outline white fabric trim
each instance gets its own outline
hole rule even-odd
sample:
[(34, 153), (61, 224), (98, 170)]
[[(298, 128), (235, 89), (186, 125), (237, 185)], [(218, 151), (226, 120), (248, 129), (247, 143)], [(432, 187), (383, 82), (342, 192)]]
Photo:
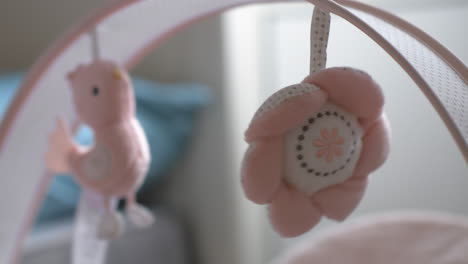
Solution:
[(327, 57), (327, 49), (329, 36), (330, 26), (330, 19), (331, 21), (330, 13), (323, 11), (317, 7), (315, 7), (313, 13), (311, 25), (310, 40), (310, 74), (321, 70), (326, 67)]

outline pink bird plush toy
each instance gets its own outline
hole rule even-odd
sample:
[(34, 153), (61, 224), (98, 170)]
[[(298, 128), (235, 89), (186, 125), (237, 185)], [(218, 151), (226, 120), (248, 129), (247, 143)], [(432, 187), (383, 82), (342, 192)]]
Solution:
[(151, 225), (154, 219), (151, 213), (147, 209), (136, 203), (135, 194), (142, 183), (149, 167), (150, 157), (148, 143), (143, 130), (135, 115), (135, 102), (132, 85), (128, 74), (114, 62), (98, 60), (88, 65), (81, 65), (73, 72), (68, 75), (71, 86), (75, 109), (81, 122), (91, 127), (94, 132), (95, 141), (93, 146), (87, 147), (77, 145), (73, 140), (70, 130), (60, 118), (56, 128), (50, 137), (49, 150), (46, 156), (47, 165), (52, 172), (59, 173), (72, 173), (80, 185), (101, 195), (104, 200), (105, 212), (102, 216), (98, 229), (98, 237), (105, 239), (113, 238), (122, 233), (124, 225), (122, 217), (113, 207), (112, 198), (126, 198), (127, 202), (126, 212), (131, 222), (140, 227)]

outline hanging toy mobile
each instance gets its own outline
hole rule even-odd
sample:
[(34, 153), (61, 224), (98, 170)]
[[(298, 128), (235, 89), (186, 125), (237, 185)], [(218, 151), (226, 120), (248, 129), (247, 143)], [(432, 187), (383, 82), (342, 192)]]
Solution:
[[(135, 100), (129, 76), (125, 69), (130, 69), (168, 36), (201, 19), (236, 6), (274, 1), (246, 0), (142, 1), (112, 1), (54, 44), (30, 70), (0, 125), (0, 206), (3, 211), (0, 228), (0, 263), (17, 263), (21, 255), (21, 249), (32, 223), (40, 201), (45, 194), (50, 173), (68, 172), (73, 175), (83, 190), (77, 212), (73, 237), (72, 264), (104, 264), (108, 239), (117, 237), (124, 230), (123, 217), (115, 208), (117, 198), (127, 199), (126, 214), (131, 222), (141, 227), (150, 225), (154, 220), (152, 214), (136, 202), (135, 193), (143, 181), (149, 166), (150, 158), (146, 137), (135, 115)], [(368, 175), (383, 164), (389, 152), (389, 125), (383, 112), (384, 98), (381, 89), (369, 75), (359, 70), (347, 67), (326, 68), (326, 54), (331, 12), (349, 22), (385, 50), (411, 78), (433, 106), (455, 141), (464, 158), (468, 162), (468, 70), (464, 63), (436, 40), (421, 30), (400, 18), (380, 9), (352, 0), (306, 0), (316, 6), (312, 20), (310, 73), (302, 82), (282, 89), (270, 96), (255, 114), (244, 135), (249, 147), (243, 159), (242, 183), (246, 197), (256, 203), (268, 205), (271, 223), (277, 232), (286, 237), (296, 236), (308, 231), (324, 217), (341, 221), (348, 217), (360, 201), (367, 186)], [(69, 84), (78, 121), (73, 123), (73, 115), (56, 116), (67, 109), (66, 101), (54, 101), (46, 111), (40, 112), (40, 107), (60, 90), (66, 75)], [(94, 144), (89, 148), (75, 143), (69, 124), (87, 124), (94, 132)], [(92, 61), (72, 69), (63, 65), (77, 65), (89, 52), (84, 46), (90, 33), (94, 55)], [(98, 27), (108, 30), (99, 46), (106, 51), (106, 59), (99, 58)], [(54, 129), (49, 121), (54, 118), (59, 118)], [(334, 256), (345, 256), (333, 248)], [(463, 247), (460, 256), (465, 261), (466, 255)], [(39, 161), (45, 153), (46, 165)], [(49, 145), (43, 144), (49, 134)], [(244, 239), (228, 244), (244, 243)]]
[(380, 88), (369, 75), (359, 70), (347, 67), (325, 68), (327, 43), (330, 24), (330, 14), (315, 8), (312, 20), (310, 74), (302, 83), (283, 88), (269, 97), (256, 113), (245, 134), (245, 139), (250, 146), (245, 155), (242, 173), (242, 181), (246, 196), (251, 200), (260, 204), (269, 204), (271, 222), (273, 226), (281, 235), (289, 237), (299, 235), (307, 231), (319, 222), (322, 216), (337, 220), (343, 220), (352, 212), (361, 199), (367, 184), (367, 176), (384, 162), (389, 150), (389, 130), (383, 110), (384, 98)]
[(123, 230), (123, 219), (119, 213), (114, 207), (114, 198), (126, 198), (126, 211), (131, 222), (140, 227), (145, 227), (151, 225), (153, 221), (153, 216), (148, 210), (137, 204), (135, 196), (138, 189), (143, 182), (150, 163), (150, 156), (148, 144), (145, 134), (135, 115), (135, 101), (133, 89), (129, 75), (125, 70), (114, 62), (100, 59), (98, 50), (96, 31), (92, 34), (94, 57), (94, 61), (90, 64), (78, 66), (76, 70), (68, 74), (68, 79), (71, 87), (74, 106), (80, 122), (89, 126), (94, 132), (94, 145), (88, 148), (76, 144), (73, 140), (70, 130), (63, 120), (59, 118), (56, 128), (50, 136), (49, 147), (46, 157), (48, 168), (53, 172), (58, 173), (71, 172), (80, 185), (94, 192), (103, 198), (104, 210), (97, 229), (97, 236), (102, 239), (109, 239), (117, 237)]

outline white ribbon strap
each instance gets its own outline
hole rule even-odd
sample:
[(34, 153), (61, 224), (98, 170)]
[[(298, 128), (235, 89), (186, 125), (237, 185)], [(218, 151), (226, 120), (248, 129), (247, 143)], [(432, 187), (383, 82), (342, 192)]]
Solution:
[(75, 228), (73, 236), (72, 263), (75, 264), (104, 264), (108, 245), (108, 241), (97, 239), (97, 229), (101, 218), (105, 210), (105, 202), (102, 196), (88, 189), (83, 189), (75, 218)]
[(92, 55), (93, 61), (99, 60), (100, 58), (99, 38), (98, 33), (98, 28), (94, 28), (90, 33), (92, 51)]
[(313, 13), (311, 25), (310, 40), (310, 74), (314, 73), (323, 69), (326, 67), (327, 55), (327, 49), (330, 27), (330, 14), (319, 9), (320, 8), (315, 7)]

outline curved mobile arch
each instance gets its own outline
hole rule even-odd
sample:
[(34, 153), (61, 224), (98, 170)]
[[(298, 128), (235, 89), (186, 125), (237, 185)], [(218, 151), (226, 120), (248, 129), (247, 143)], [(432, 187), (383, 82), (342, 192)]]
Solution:
[[(50, 47), (31, 69), (4, 119), (0, 127), (0, 176), (0, 197), (8, 197), (8, 199), (0, 199), (0, 210), (8, 210), (8, 214), (2, 215), (2, 226), (0, 230), (0, 263), (12, 262), (28, 230), (38, 206), (38, 201), (44, 194), (49, 178), (42, 161), (42, 156), (46, 149), (47, 135), (53, 126), (56, 113), (60, 113), (70, 121), (75, 120), (64, 76), (79, 63), (91, 61), (90, 38), (88, 32), (95, 27), (99, 33), (101, 50), (101, 57), (115, 60), (128, 68), (132, 67), (167, 37), (198, 20), (236, 6), (254, 3), (280, 2), (275, 0), (180, 0), (176, 1), (154, 0), (126, 0), (113, 2), (89, 16)], [(422, 31), (400, 19), (385, 12), (363, 4), (348, 0), (306, 0), (322, 9), (342, 17), (360, 29), (375, 41), (393, 57), (418, 85), (437, 111), (447, 126), (464, 156), (468, 161), (468, 100), (468, 69), (454, 55)], [(463, 95), (458, 98), (447, 96), (447, 91), (454, 91)], [(422, 71), (426, 66), (427, 59), (432, 62), (432, 68), (427, 71)], [(18, 163), (17, 157), (22, 157), (22, 162), (30, 166), (25, 166)], [(11, 207), (11, 200), (15, 200), (15, 207)], [(442, 79), (444, 87), (438, 84)], [(413, 47), (403, 45), (410, 43)]]

